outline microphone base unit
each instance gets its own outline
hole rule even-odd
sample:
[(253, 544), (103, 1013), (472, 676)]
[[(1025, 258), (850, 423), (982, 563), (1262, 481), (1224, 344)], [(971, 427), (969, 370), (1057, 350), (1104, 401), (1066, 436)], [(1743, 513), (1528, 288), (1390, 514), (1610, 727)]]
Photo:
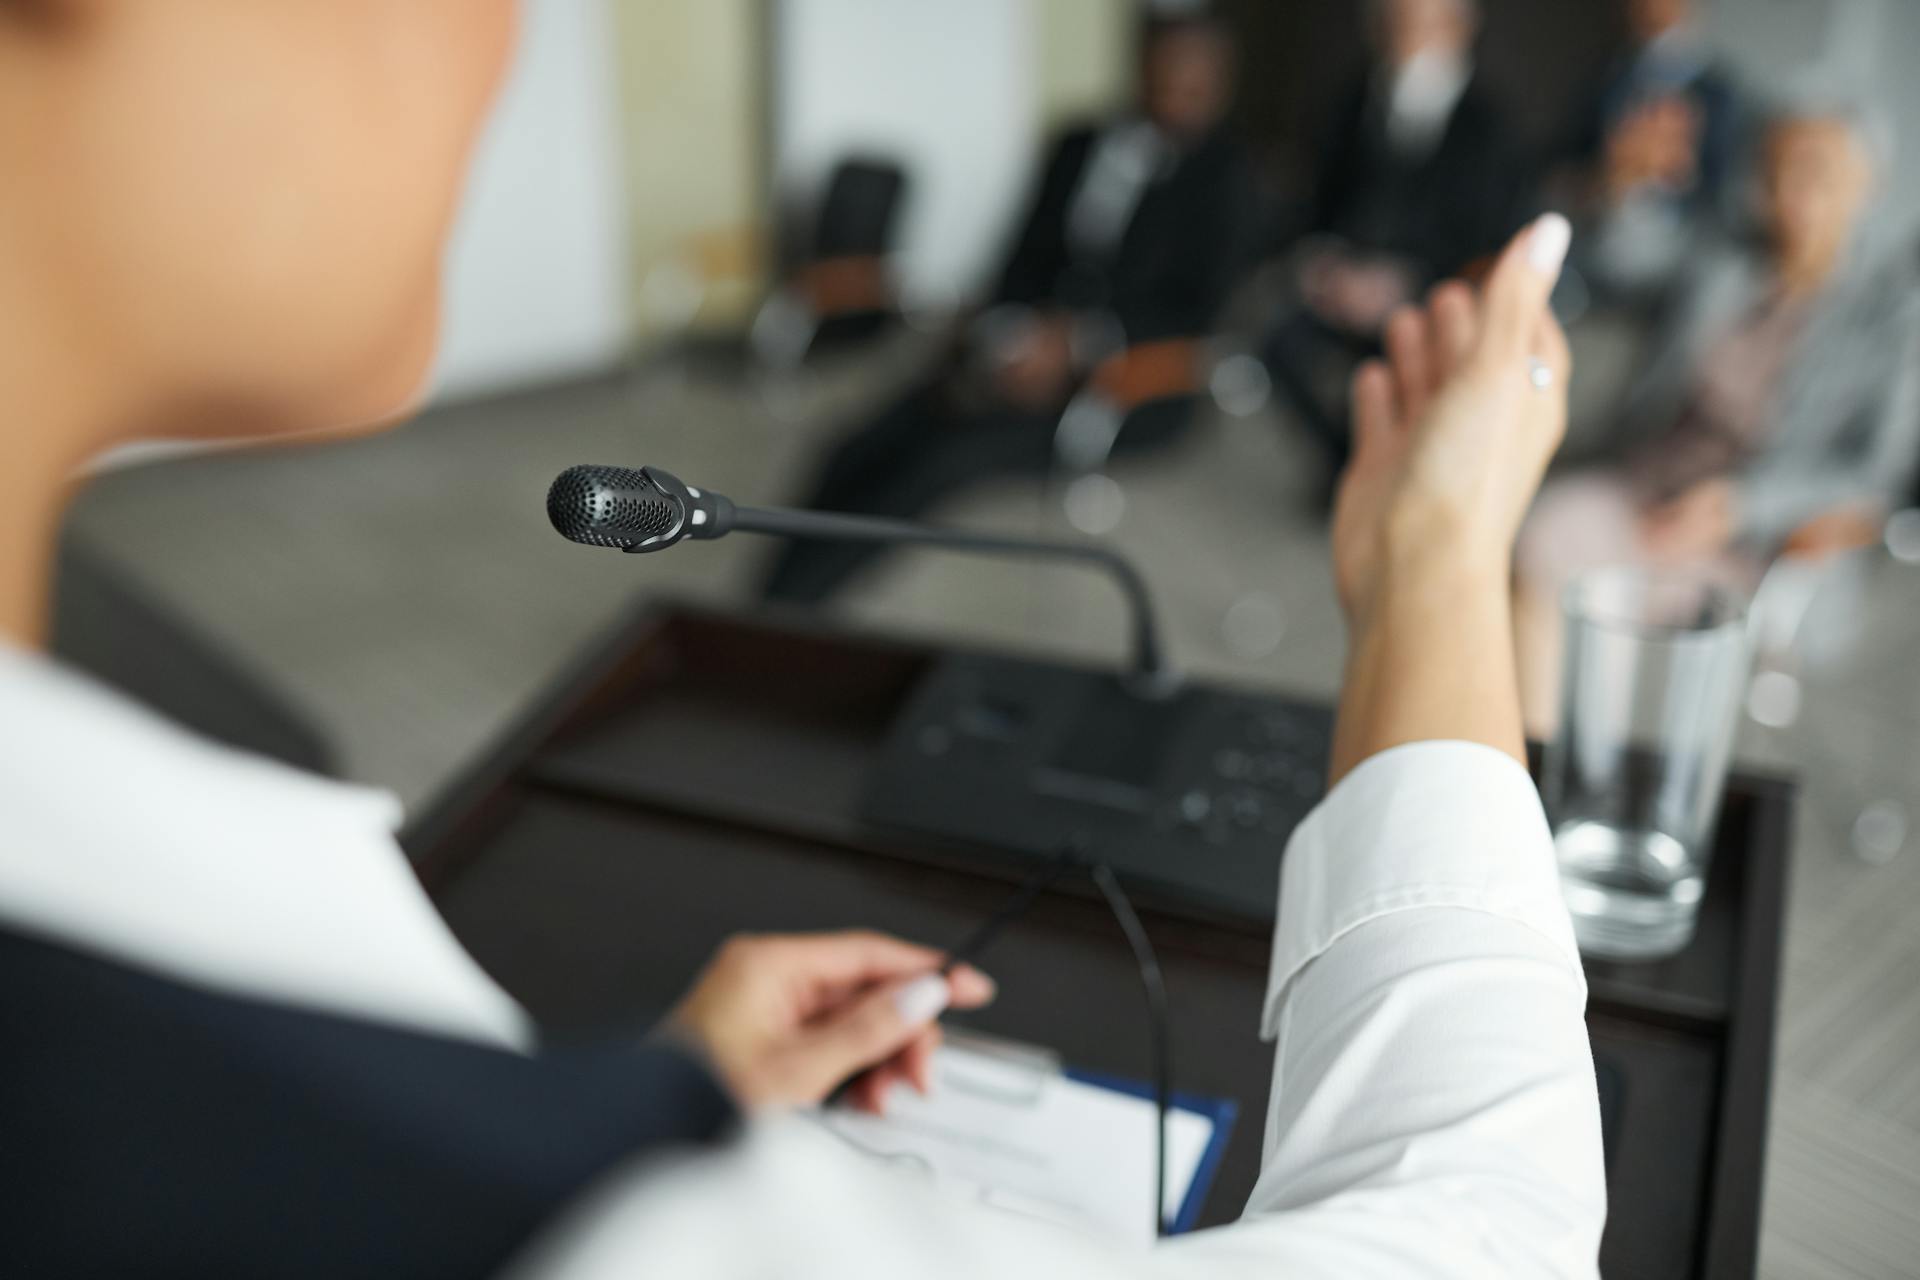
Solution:
[(1071, 844), (1093, 849), (1128, 882), (1158, 899), (1242, 918), (1271, 920), (1277, 899), (1280, 856), (1289, 835), (1322, 796), (1333, 717), (1328, 709), (1284, 698), (1190, 685), (1172, 691), (1146, 690), (1124, 677), (1040, 661), (993, 655), (957, 654), (944, 657), (930, 670), (896, 717), (862, 803), (865, 822), (1023, 860), (1051, 858)]

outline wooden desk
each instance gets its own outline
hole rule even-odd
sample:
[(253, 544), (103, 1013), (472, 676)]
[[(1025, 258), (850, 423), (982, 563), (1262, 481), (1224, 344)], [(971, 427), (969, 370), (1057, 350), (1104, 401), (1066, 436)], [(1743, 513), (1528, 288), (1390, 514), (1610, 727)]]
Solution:
[[(1015, 869), (976, 863), (859, 822), (859, 798), (893, 714), (938, 655), (926, 646), (790, 622), (660, 607), (639, 613), (568, 671), (519, 725), (407, 833), (407, 844), (428, 886), (471, 951), (549, 1028), (583, 1031), (643, 1023), (671, 1004), (719, 943), (732, 932), (876, 927), (937, 945), (957, 939), (1002, 900)], [(1778, 781), (1738, 775), (1729, 792), (1696, 942), (1677, 958), (1653, 965), (1590, 964), (1590, 1027), (1597, 1059), (1622, 1085), (1608, 1164), (1612, 1213), (1601, 1257), (1608, 1277), (1742, 1277), (1754, 1273), (1792, 788)], [(1057, 1049), (1076, 1066), (1139, 1077), (1147, 1073), (1147, 1025), (1134, 964), (1106, 911), (1090, 894), (1052, 893), (986, 959), (1003, 993), (972, 1025)], [(1270, 940), (1261, 923), (1191, 919), (1167, 903), (1144, 912), (1167, 973), (1179, 1088), (1239, 1099), (1243, 1114), (1203, 1220), (1212, 1225), (1234, 1218), (1256, 1178), (1271, 1055), (1256, 1035)]]

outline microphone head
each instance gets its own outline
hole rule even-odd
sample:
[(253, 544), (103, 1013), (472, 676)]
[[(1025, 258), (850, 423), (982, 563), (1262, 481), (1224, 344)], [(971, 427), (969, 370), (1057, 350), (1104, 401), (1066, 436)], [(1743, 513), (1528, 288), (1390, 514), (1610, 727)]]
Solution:
[(639, 469), (585, 465), (569, 468), (554, 480), (546, 500), (550, 522), (561, 535), (577, 543), (636, 552), (659, 550), (678, 542), (687, 532), (688, 501), (685, 487), (672, 477), (652, 468)]

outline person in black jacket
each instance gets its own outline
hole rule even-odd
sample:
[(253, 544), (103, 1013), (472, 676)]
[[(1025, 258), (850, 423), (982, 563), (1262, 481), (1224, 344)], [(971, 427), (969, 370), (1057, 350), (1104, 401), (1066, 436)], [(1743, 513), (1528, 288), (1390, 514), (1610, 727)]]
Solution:
[(1716, 207), (1725, 201), (1743, 140), (1745, 108), (1740, 84), (1699, 30), (1695, 0), (1623, 0), (1630, 45), (1610, 62), (1596, 84), (1583, 96), (1566, 128), (1558, 160), (1595, 168), (1604, 165), (1608, 140), (1651, 104), (1677, 100), (1693, 115), (1694, 155), (1688, 189)]
[(1336, 465), (1346, 457), (1345, 405), (1336, 401), (1359, 359), (1379, 352), (1383, 324), (1394, 309), (1418, 299), (1431, 285), (1494, 251), (1518, 216), (1524, 169), (1503, 112), (1480, 84), (1472, 58), (1479, 17), (1476, 0), (1382, 0), (1370, 7), (1377, 65), (1342, 99), (1323, 145), (1305, 233), (1291, 261), (1291, 290), (1269, 338), (1267, 355), (1277, 383)]
[(1738, 81), (1698, 28), (1694, 0), (1623, 0), (1630, 43), (1578, 103), (1551, 157), (1550, 191), (1576, 218), (1578, 248), (1568, 269), (1592, 304), (1617, 310), (1643, 325), (1655, 325), (1691, 258), (1740, 219), (1737, 159), (1750, 142), (1747, 102)]
[[(1098, 126), (1072, 130), (1057, 142), (1046, 164), (1031, 208), (986, 307), (946, 365), (840, 444), (828, 459), (806, 504), (816, 509), (910, 517), (988, 475), (1045, 470), (1064, 408), (1102, 362), (1136, 346), (1206, 333), (1244, 259), (1253, 205), (1251, 173), (1240, 147), (1220, 126), (1232, 92), (1233, 50), (1224, 27), (1209, 16), (1151, 19), (1143, 36), (1141, 109)], [(765, 587), (767, 598), (812, 603), (828, 597), (876, 554), (871, 547), (796, 542), (782, 550)], [(1169, 396), (1142, 405), (1128, 415), (1115, 447), (1129, 451), (1165, 441), (1185, 427), (1193, 398)]]

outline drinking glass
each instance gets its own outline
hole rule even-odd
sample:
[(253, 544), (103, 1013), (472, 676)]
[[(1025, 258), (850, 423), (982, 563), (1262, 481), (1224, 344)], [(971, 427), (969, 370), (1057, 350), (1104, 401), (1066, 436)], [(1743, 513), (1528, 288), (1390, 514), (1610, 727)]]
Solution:
[(1554, 832), (1562, 886), (1583, 954), (1614, 959), (1653, 959), (1683, 950), (1693, 935), (1750, 658), (1744, 594), (1708, 571), (1624, 568), (1604, 570), (1577, 581), (1565, 594), (1566, 650), (1558, 730), (1545, 751), (1541, 791)]

